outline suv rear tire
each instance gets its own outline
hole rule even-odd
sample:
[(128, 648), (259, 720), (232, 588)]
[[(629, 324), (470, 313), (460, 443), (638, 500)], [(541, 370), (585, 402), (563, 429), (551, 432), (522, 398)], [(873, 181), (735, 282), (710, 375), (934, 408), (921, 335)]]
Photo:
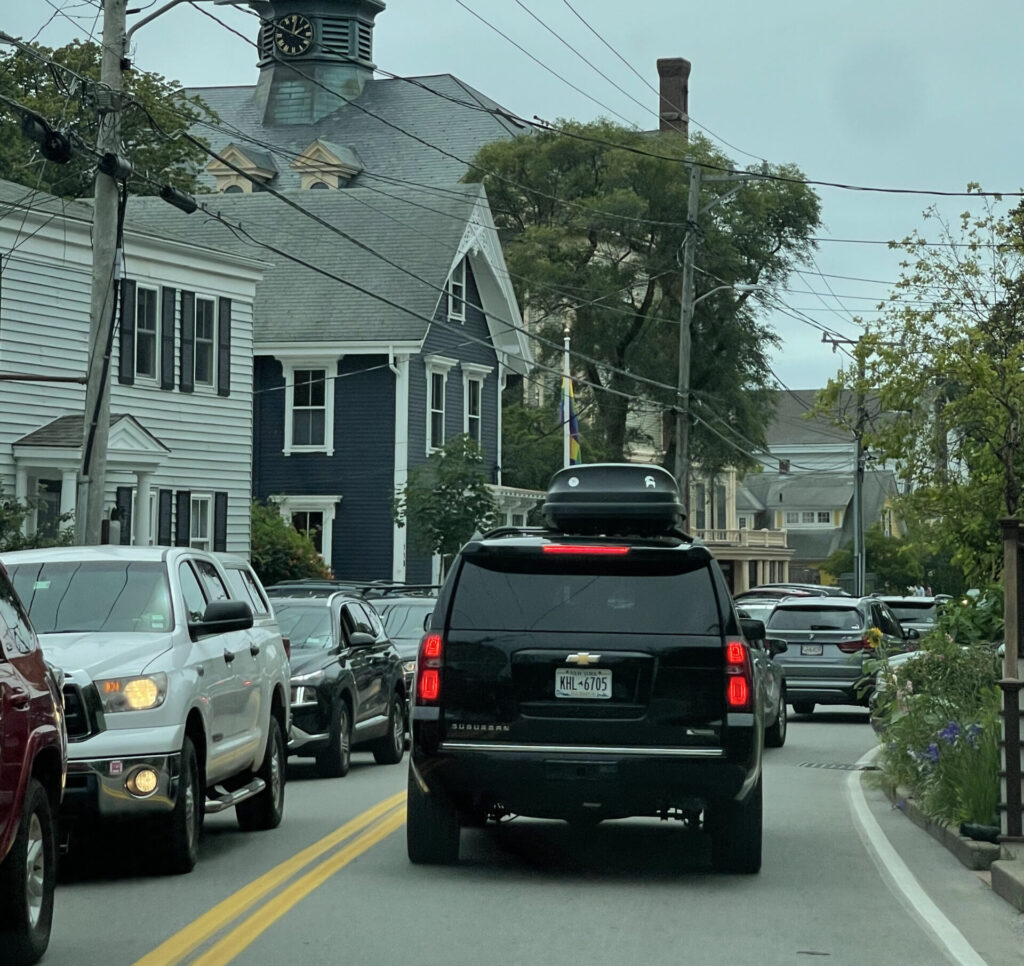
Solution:
[(460, 822), (455, 809), (436, 795), (423, 792), (410, 767), (408, 782), (406, 830), (408, 858), (415, 864), (436, 864), (449, 865), (458, 862), (460, 842)]
[(755, 787), (745, 802), (728, 801), (709, 809), (708, 828), (711, 838), (712, 867), (718, 872), (751, 874), (759, 872), (762, 859), (762, 779), (760, 775)]
[(268, 738), (264, 758), (255, 776), (264, 780), (265, 788), (258, 794), (239, 803), (235, 808), (237, 821), (240, 828), (247, 831), (273, 829), (279, 825), (283, 817), (285, 776), (285, 748), (280, 726), (273, 714), (269, 718)]
[(815, 707), (815, 703), (810, 701), (793, 701), (792, 706), (795, 713), (803, 715), (808, 715), (813, 713)]
[(387, 733), (380, 738), (375, 740), (371, 748), (376, 764), (397, 764), (403, 759), (405, 746), (406, 724), (405, 702), (401, 695), (396, 692), (392, 695), (389, 709)]
[(57, 838), (50, 802), (45, 790), (38, 780), (31, 779), (28, 786), (19, 827), (11, 849), (0, 867), (0, 904), (4, 909), (3, 919), (0, 923), (0, 937), (5, 953), (4, 962), (10, 966), (26, 966), (37, 961), (44, 953), (49, 943), (53, 910), (56, 864)]

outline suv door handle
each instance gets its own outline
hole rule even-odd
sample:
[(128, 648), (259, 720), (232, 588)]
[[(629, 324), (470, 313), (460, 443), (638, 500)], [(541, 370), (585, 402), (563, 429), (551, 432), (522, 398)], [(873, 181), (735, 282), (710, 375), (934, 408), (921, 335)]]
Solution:
[(255, 658), (260, 654), (260, 648), (258, 644), (252, 643), (254, 644), (250, 644), (249, 651), (251, 655)]
[(235, 658), (235, 654), (229, 650), (225, 649), (223, 653), (223, 656), (225, 663), (229, 664), (233, 662)]

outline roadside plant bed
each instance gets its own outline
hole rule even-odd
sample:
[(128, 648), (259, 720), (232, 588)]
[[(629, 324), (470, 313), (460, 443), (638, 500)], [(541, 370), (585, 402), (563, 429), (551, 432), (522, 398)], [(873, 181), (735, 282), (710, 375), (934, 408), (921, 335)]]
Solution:
[(872, 722), (881, 739), (881, 770), (887, 786), (906, 790), (924, 816), (933, 821), (969, 833), (972, 838), (986, 837), (998, 821), (1000, 750), (1000, 720), (999, 661), (993, 648), (983, 641), (994, 609), (986, 596), (984, 608), (977, 598), (949, 604), (932, 632), (922, 639), (920, 652), (891, 663), (882, 655), (873, 664), (878, 676)]

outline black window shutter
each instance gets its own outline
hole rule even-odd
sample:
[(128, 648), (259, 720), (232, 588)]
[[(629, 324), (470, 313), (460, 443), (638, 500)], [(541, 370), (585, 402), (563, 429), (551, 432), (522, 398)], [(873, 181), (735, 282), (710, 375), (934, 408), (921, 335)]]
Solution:
[(181, 290), (181, 338), (179, 384), (181, 391), (190, 392), (194, 391), (194, 348), (195, 326), (195, 292)]
[(160, 388), (166, 390), (173, 390), (175, 386), (175, 322), (176, 290), (172, 288), (161, 288), (161, 346), (160, 369)]
[(131, 545), (132, 527), (132, 487), (116, 487), (115, 505), (118, 512), (118, 519), (120, 530), (120, 545)]
[(158, 525), (157, 544), (161, 546), (172, 546), (172, 502), (173, 496), (172, 491), (163, 489), (159, 491), (158, 504)]
[(215, 492), (214, 497), (213, 547), (213, 551), (226, 551), (227, 519), (228, 497), (227, 492)]
[(180, 490), (175, 493), (175, 528), (174, 545), (179, 546), (189, 546), (191, 537), (190, 526), (191, 492)]
[(218, 357), (217, 390), (218, 396), (230, 396), (231, 344), (231, 328), (232, 302), (230, 298), (220, 297), (218, 303)]
[(122, 385), (130, 385), (134, 384), (135, 364), (136, 283), (131, 280), (121, 280), (119, 363), (118, 379)]

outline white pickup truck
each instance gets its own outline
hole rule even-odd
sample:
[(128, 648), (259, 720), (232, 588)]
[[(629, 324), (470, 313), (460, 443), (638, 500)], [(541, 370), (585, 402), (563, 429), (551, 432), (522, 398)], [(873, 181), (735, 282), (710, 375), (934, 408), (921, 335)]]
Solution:
[(290, 721), (288, 657), (267, 596), (245, 559), (184, 548), (99, 546), (63, 547), (7, 553), (2, 559), (39, 635), (47, 659), (65, 672), (65, 715), (69, 739), (67, 784), (61, 818), (73, 828), (97, 822), (135, 820), (151, 823), (163, 869), (182, 874), (195, 866), (203, 815), (234, 807), (242, 829), (276, 828), (283, 814), (287, 733)]

